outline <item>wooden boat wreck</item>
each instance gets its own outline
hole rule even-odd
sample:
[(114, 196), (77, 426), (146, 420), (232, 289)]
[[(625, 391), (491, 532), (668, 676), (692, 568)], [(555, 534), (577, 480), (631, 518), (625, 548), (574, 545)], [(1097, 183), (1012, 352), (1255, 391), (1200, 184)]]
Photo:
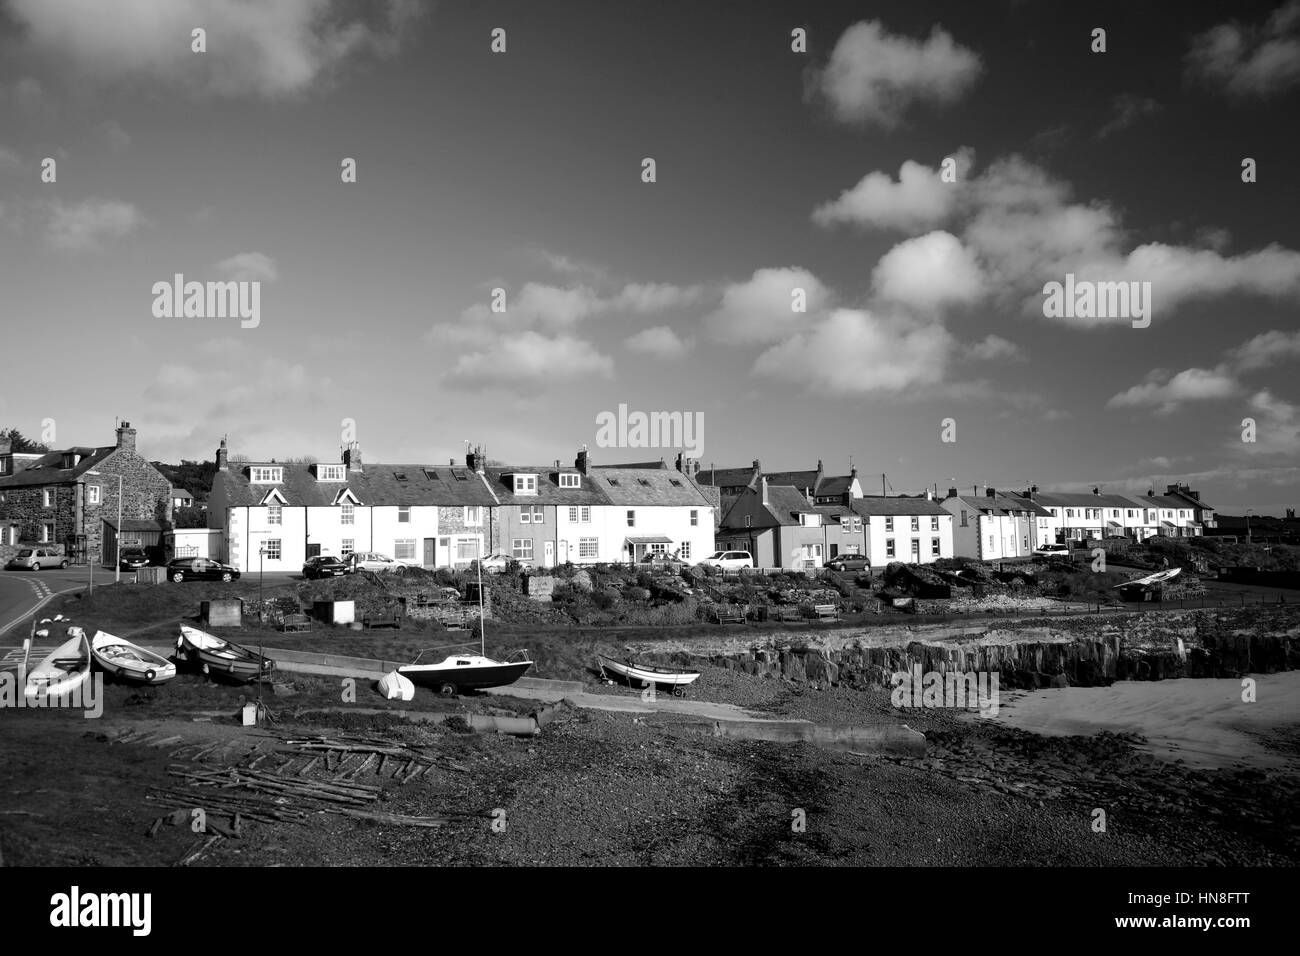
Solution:
[(109, 633), (98, 630), (90, 641), (90, 649), (95, 664), (104, 672), (129, 681), (151, 685), (158, 685), (175, 678), (177, 672), (175, 664), (162, 656)]
[(26, 660), (23, 668), (26, 675), (24, 694), (30, 700), (57, 700), (72, 694), (89, 679), (91, 666), (91, 653), (83, 629), (71, 626), (67, 631), (70, 639), (56, 648), (33, 669), (26, 672)]
[(658, 685), (670, 687), (675, 696), (685, 696), (687, 686), (699, 679), (701, 673), (681, 668), (674, 668), (634, 662), (630, 660), (623, 662), (599, 654), (598, 659), (601, 672), (607, 677), (612, 674), (626, 681), (630, 686), (643, 688)]
[(276, 666), (273, 660), (240, 645), (182, 623), (177, 641), (176, 660), (188, 663), (208, 676), (241, 682), (250, 682), (270, 675)]

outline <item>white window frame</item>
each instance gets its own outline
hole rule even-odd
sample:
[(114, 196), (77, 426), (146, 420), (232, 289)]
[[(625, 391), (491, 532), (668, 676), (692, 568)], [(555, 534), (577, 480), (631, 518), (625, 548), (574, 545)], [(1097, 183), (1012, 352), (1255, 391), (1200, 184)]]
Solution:
[(680, 557), (684, 560), (691, 560), (691, 541), (682, 541), (679, 547), (679, 551)]
[(464, 506), (463, 523), (468, 527), (481, 527), (483, 523), (482, 506), (468, 506)]
[(920, 526), (919, 516), (911, 516), (910, 521), (910, 530), (913, 532), (919, 532)]
[(893, 516), (885, 516), (885, 532), (894, 532), (894, 520)]
[(691, 509), (689, 512), (689, 522), (690, 526), (694, 527), (698, 526), (698, 509)]
[(266, 539), (263, 543), (262, 547), (266, 550), (265, 560), (274, 561), (282, 560), (282, 539)]
[(535, 505), (531, 507), (533, 525), (534, 524), (543, 524), (545, 520), (544, 506), (540, 505)]
[(517, 474), (513, 476), (514, 493), (517, 495), (537, 495), (537, 475), (533, 474)]
[(931, 518), (931, 525), (930, 529), (932, 532), (936, 532), (940, 530), (939, 517), (940, 516), (934, 515)]
[(277, 484), (283, 482), (283, 466), (251, 466), (249, 471), (250, 477), (250, 484)]
[(887, 557), (896, 557), (896, 544), (894, 538), (890, 537), (885, 539), (885, 552)]
[(349, 555), (355, 552), (355, 538), (341, 539), (340, 550), (340, 558), (344, 559)]
[(590, 506), (580, 506), (580, 523), (590, 523), (591, 519), (591, 510)]
[(559, 476), (559, 487), (564, 488), (579, 488), (581, 485), (580, 475), (576, 473), (561, 473)]
[(267, 512), (266, 516), (268, 525), (283, 525), (282, 514), (282, 506), (277, 502), (267, 504), (266, 508)]
[(636, 527), (636, 516), (635, 509), (627, 509), (626, 513), (627, 527)]
[(531, 506), (520, 506), (519, 511), (519, 517), (520, 523), (531, 523)]
[(937, 537), (931, 537), (931, 557), (937, 557), (941, 556), (941, 538)]
[(53, 507), (52, 489), (42, 489), (42, 507), (47, 508)]
[(411, 506), (398, 506), (397, 511), (397, 523), (411, 523)]
[(578, 551), (580, 559), (597, 559), (599, 556), (599, 537), (589, 537), (587, 538), (579, 538), (578, 543)]
[(87, 485), (87, 503), (97, 505), (101, 503), (102, 486), (95, 484)]
[(534, 558), (534, 538), (513, 538), (511, 548), (512, 556), (515, 560), (522, 561), (532, 561)]
[[(393, 556), (396, 561), (414, 561), (416, 557), (416, 552), (417, 540), (413, 538), (406, 539), (394, 539), (393, 548)], [(405, 550), (406, 554), (402, 554)]]
[(333, 463), (329, 464), (317, 464), (317, 481), (346, 481), (346, 466), (340, 463), (336, 464)]
[(340, 525), (355, 525), (355, 506), (350, 502), (342, 502), (340, 505)]
[(860, 517), (852, 517), (852, 533), (861, 533), (863, 529), (862, 520)]

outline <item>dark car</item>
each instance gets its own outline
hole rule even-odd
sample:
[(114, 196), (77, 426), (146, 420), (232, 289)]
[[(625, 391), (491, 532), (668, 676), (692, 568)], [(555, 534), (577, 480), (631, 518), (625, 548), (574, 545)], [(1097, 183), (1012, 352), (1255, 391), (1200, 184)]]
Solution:
[(188, 557), (171, 560), (167, 566), (167, 577), (175, 583), (189, 580), (218, 580), (227, 582), (240, 578), (240, 572), (232, 567), (208, 558)]
[(827, 561), (824, 566), (838, 572), (853, 571), (870, 571), (871, 563), (865, 555), (851, 554), (840, 554)]
[(151, 564), (148, 553), (144, 549), (133, 548), (123, 550), (120, 559), (120, 571), (132, 571), (147, 567)]
[(304, 578), (313, 579), (334, 576), (340, 576), (348, 573), (348, 566), (342, 561), (332, 556), (321, 555), (308, 559), (301, 568)]

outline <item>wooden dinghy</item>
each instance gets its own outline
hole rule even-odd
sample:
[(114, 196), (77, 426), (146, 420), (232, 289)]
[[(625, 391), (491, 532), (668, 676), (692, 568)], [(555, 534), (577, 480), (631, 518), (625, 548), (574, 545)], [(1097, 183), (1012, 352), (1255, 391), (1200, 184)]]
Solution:
[(636, 663), (629, 660), (622, 662), (600, 655), (598, 659), (601, 672), (607, 676), (611, 674), (618, 676), (634, 687), (648, 687), (653, 684), (671, 687), (675, 696), (685, 696), (685, 688), (700, 678), (701, 673), (679, 668), (672, 668)]
[(65, 643), (56, 648), (38, 665), (27, 673), (24, 694), (29, 699), (59, 699), (70, 695), (84, 684), (90, 676), (91, 654), (83, 629), (71, 626), (67, 631), (69, 638)]
[(242, 682), (248, 682), (270, 675), (274, 669), (274, 661), (249, 649), (190, 626), (181, 624), (177, 644), (176, 660), (186, 662), (208, 676)]
[(175, 664), (160, 655), (106, 632), (97, 631), (90, 641), (90, 648), (95, 664), (106, 673), (131, 681), (151, 685), (158, 685), (174, 678), (177, 673)]

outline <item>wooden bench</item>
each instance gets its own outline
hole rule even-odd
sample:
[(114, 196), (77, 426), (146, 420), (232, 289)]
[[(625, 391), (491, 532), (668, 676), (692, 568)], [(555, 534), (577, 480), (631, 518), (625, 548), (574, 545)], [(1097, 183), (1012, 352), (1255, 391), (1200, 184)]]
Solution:
[(820, 621), (840, 621), (840, 612), (838, 606), (831, 604), (820, 604), (813, 606), (813, 611), (816, 618)]
[(363, 627), (367, 629), (378, 627), (389, 627), (400, 629), (401, 614), (396, 611), (373, 614), (367, 614), (363, 616), (362, 621)]
[(294, 632), (309, 631), (311, 628), (311, 619), (307, 614), (299, 612), (283, 615), (280, 625), (280, 630), (287, 632)]
[(775, 605), (769, 609), (768, 614), (769, 620), (780, 622), (791, 621), (798, 621), (801, 617), (799, 610), (796, 606), (790, 605)]
[(731, 606), (718, 606), (713, 609), (718, 623), (723, 625), (733, 623), (744, 624), (746, 620), (746, 608)]

